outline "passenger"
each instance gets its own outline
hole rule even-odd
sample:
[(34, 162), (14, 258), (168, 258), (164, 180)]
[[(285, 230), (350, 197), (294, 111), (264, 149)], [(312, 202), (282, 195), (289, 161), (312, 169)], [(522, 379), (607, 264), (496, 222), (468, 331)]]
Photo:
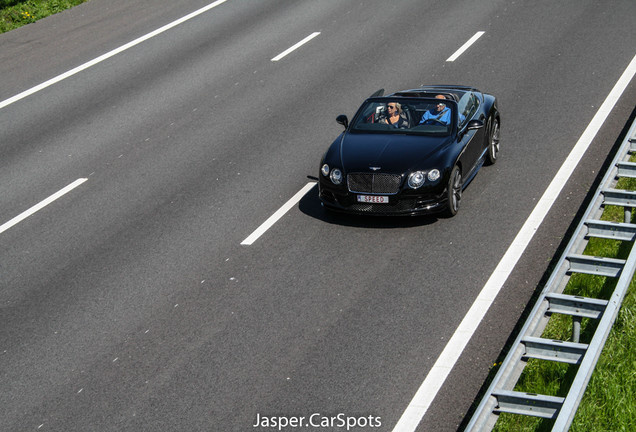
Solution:
[(400, 104), (396, 102), (388, 102), (387, 105), (387, 116), (379, 120), (379, 123), (388, 124), (396, 128), (407, 128), (409, 127), (407, 119), (403, 116), (403, 112)]
[[(438, 123), (444, 125), (449, 125), (451, 121), (451, 109), (446, 106), (446, 104), (440, 102), (436, 105), (434, 109), (425, 112), (420, 121), (419, 124), (433, 124)], [(447, 98), (443, 95), (438, 95), (434, 98), (444, 100)]]

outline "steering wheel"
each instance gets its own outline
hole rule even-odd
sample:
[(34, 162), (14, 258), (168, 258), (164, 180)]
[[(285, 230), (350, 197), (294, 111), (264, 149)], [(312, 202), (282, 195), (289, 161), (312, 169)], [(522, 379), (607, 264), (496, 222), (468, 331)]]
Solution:
[(421, 124), (426, 125), (438, 125), (445, 126), (447, 125), (443, 122), (439, 120), (435, 119), (427, 119)]

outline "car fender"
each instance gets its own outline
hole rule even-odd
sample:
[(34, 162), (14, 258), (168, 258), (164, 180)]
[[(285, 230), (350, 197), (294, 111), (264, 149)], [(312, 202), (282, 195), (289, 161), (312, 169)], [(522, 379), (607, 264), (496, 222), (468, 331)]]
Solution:
[(342, 169), (342, 164), (341, 147), (343, 138), (345, 134), (341, 133), (332, 143), (324, 154), (321, 161), (321, 166), (325, 163), (338, 165), (338, 167)]

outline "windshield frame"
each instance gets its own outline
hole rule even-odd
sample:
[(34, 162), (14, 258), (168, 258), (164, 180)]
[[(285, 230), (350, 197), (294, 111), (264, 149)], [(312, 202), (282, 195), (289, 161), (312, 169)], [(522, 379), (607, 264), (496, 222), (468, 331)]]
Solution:
[[(430, 110), (441, 101), (433, 97), (415, 97), (393, 96), (386, 96), (369, 98), (363, 102), (350, 123), (348, 129), (348, 133), (393, 134), (435, 136), (451, 136), (457, 128), (458, 119), (457, 115), (458, 109), (456, 100), (446, 98), (443, 102), (451, 111), (451, 120), (449, 125), (445, 127), (441, 125), (430, 126), (426, 125), (420, 125), (419, 121), (425, 111)], [(408, 128), (397, 128), (384, 124), (379, 124), (375, 117), (380, 111), (381, 107), (385, 107), (389, 102), (398, 102), (404, 109), (405, 117), (410, 117), (410, 123)], [(373, 119), (368, 117), (373, 115)]]

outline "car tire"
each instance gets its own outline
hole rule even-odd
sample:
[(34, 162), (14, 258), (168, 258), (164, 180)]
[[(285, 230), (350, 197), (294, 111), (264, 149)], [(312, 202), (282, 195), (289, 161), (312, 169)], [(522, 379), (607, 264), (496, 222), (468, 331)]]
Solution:
[(447, 195), (448, 205), (446, 211), (446, 217), (452, 217), (456, 215), (459, 209), (461, 198), (463, 186), (463, 180), (461, 170), (459, 166), (455, 165), (450, 175), (448, 184), (447, 189)]
[(500, 147), (499, 140), (500, 142), (500, 129), (499, 120), (495, 117), (492, 121), (488, 136), (488, 146), (486, 158), (487, 165), (491, 165), (495, 164), (498, 158)]

